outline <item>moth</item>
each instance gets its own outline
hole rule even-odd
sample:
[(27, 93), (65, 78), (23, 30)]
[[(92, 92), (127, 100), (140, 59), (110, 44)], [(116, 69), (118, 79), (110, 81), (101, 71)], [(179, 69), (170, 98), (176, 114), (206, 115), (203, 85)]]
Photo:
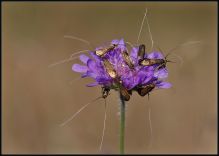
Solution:
[(111, 45), (107, 48), (100, 49), (95, 51), (95, 54), (100, 57), (103, 57), (104, 56), (109, 52), (115, 49), (117, 45), (118, 44), (113, 44)]
[(108, 73), (111, 78), (113, 78), (114, 82), (119, 88), (119, 90), (122, 96), (125, 101), (129, 101), (130, 97), (128, 90), (124, 87), (119, 79), (117, 74), (114, 68), (113, 69), (113, 65), (105, 58), (103, 58), (103, 63), (107, 73)]
[(134, 64), (133, 64), (129, 55), (127, 51), (126, 50), (122, 52), (122, 55), (125, 62), (129, 67), (130, 69), (134, 69)]
[(140, 64), (138, 65), (147, 66), (157, 65), (156, 69), (158, 69), (158, 70), (166, 67), (167, 62), (169, 62), (176, 63), (167, 59), (167, 58), (170, 53), (167, 54), (164, 58), (165, 59), (154, 59), (144, 58), (145, 52), (145, 47), (144, 45), (140, 45), (139, 48), (138, 55), (140, 58), (138, 63)]
[(155, 84), (151, 83), (152, 84), (144, 85), (146, 86), (137, 87), (137, 89), (136, 89), (138, 93), (140, 96), (144, 96), (148, 94), (148, 96), (150, 92), (155, 88)]

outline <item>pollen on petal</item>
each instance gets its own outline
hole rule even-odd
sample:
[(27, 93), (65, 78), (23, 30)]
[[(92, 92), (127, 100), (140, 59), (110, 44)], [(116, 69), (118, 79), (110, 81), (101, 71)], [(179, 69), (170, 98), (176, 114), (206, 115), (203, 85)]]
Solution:
[(78, 64), (74, 64), (72, 67), (72, 70), (76, 72), (84, 73), (87, 72), (88, 69), (87, 66), (82, 65)]

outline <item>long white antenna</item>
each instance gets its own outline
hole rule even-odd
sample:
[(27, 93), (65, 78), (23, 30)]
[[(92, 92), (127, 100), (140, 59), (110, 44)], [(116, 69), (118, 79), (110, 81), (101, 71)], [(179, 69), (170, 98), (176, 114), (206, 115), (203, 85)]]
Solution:
[(81, 79), (82, 77), (81, 76), (76, 78), (75, 78), (68, 83), (71, 85), (75, 82)]
[(147, 16), (147, 7), (146, 10), (146, 14), (145, 12), (146, 20), (147, 24), (150, 37), (151, 41), (151, 45), (152, 43), (151, 48), (151, 52), (153, 50), (154, 40), (153, 42), (152, 34), (150, 28), (150, 27)]
[(102, 146), (105, 133), (106, 122), (107, 114), (107, 109), (106, 98), (105, 101), (105, 106), (104, 119), (103, 131), (102, 134), (101, 141), (99, 149), (101, 151), (102, 150)]
[(82, 51), (78, 51), (74, 53), (67, 59), (62, 60), (49, 65), (48, 68), (54, 67), (54, 66), (68, 62), (69, 62), (78, 58), (79, 57), (72, 57), (74, 56), (81, 53), (90, 51), (88, 50), (80, 50)]
[(84, 52), (89, 52), (91, 50), (82, 50), (77, 52), (76, 52), (71, 55), (70, 58), (78, 54), (80, 54)]
[(183, 61), (182, 57), (181, 57), (174, 53), (170, 53), (173, 55), (177, 58), (178, 58), (178, 59), (180, 62), (180, 67), (182, 67), (184, 61)]
[(67, 38), (77, 40), (82, 42), (85, 43), (91, 47), (92, 47), (90, 42), (84, 39), (74, 36), (68, 35), (64, 35), (64, 38)]
[(145, 18), (147, 14), (147, 7), (143, 18), (139, 32), (137, 40), (137, 46), (139, 41), (139, 40), (143, 26)]
[(150, 146), (152, 145), (153, 133), (152, 125), (151, 118), (151, 109), (150, 106), (148, 111), (149, 119), (148, 117), (149, 121), (150, 133), (151, 136), (150, 141), (149, 147)]
[(173, 48), (169, 50), (168, 54), (167, 55), (171, 54), (178, 58), (178, 59), (180, 62), (180, 66), (182, 66), (183, 62), (183, 61), (182, 57), (181, 57), (175, 53), (172, 52), (179, 48), (181, 48), (185, 46), (198, 44), (202, 42), (200, 41), (189, 41), (181, 44), (179, 44)]
[(179, 48), (182, 47), (190, 45), (198, 44), (202, 42), (200, 41), (189, 41), (178, 45), (168, 51), (170, 52), (174, 51)]
[(126, 43), (133, 48), (135, 46), (130, 42), (124, 42)]
[(79, 57), (73, 57), (75, 58), (71, 57), (70, 58), (59, 61), (49, 65), (48, 68), (54, 67), (54, 66), (68, 62), (69, 62), (78, 58)]
[(64, 126), (69, 122), (75, 118), (81, 111), (94, 102), (100, 99), (101, 98), (102, 98), (102, 96), (97, 98), (88, 103), (82, 107), (74, 114), (69, 118), (61, 124), (60, 125), (61, 127)]
[[(149, 103), (148, 105), (148, 118), (149, 122), (150, 134), (150, 139), (149, 146), (147, 147), (151, 147), (152, 146), (153, 134), (152, 124), (151, 117), (151, 109)], [(148, 103), (149, 101), (149, 93), (148, 95)], [(146, 107), (147, 109), (147, 105), (145, 105)]]

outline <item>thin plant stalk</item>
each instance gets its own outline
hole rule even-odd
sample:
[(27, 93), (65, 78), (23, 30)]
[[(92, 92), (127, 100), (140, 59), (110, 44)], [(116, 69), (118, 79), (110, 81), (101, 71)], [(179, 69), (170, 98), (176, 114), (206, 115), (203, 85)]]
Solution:
[(119, 93), (120, 103), (120, 154), (124, 154), (125, 136), (125, 102), (123, 98), (122, 97), (121, 93)]

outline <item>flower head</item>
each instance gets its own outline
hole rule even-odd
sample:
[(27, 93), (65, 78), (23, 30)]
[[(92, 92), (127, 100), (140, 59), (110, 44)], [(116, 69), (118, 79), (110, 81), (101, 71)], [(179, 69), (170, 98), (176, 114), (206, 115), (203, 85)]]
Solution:
[[(128, 50), (125, 43), (123, 39), (119, 40), (112, 40), (110, 48), (99, 47), (94, 50), (89, 52), (91, 58), (84, 54), (80, 55), (80, 60), (85, 65), (75, 64), (72, 66), (72, 70), (76, 72), (82, 73), (82, 78), (86, 77), (90, 77), (94, 79), (94, 83), (87, 84), (88, 87), (91, 87), (99, 85), (112, 89), (117, 89), (122, 86), (124, 88), (128, 91), (137, 90), (140, 88), (146, 87), (153, 84), (154, 88), (170, 88), (171, 84), (163, 81), (168, 77), (168, 72), (165, 66), (159, 68), (162, 62), (161, 61), (164, 60), (164, 56), (159, 52), (155, 51), (148, 54), (145, 54), (143, 59), (149, 61), (149, 65), (145, 65), (139, 64), (139, 60), (138, 51), (139, 47), (133, 47), (129, 55)], [(150, 63), (152, 59), (155, 63)], [(128, 55), (122, 55), (126, 52)], [(156, 60), (161, 60), (160, 63)], [(100, 55), (97, 55), (97, 51)], [(131, 63), (132, 69), (130, 66)]]

